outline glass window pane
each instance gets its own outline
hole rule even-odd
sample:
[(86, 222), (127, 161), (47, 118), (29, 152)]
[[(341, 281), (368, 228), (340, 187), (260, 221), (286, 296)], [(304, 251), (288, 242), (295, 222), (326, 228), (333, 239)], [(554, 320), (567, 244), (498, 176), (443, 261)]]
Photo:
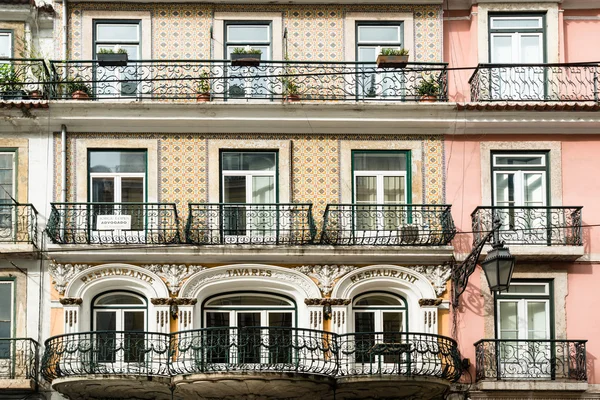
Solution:
[(268, 324), (269, 327), (292, 327), (292, 312), (269, 312), (268, 319), (269, 319)]
[(236, 296), (230, 296), (209, 301), (206, 305), (207, 307), (214, 306), (293, 306), (290, 302), (282, 298), (266, 296), (244, 295), (238, 295)]
[(3, 169), (12, 169), (13, 165), (14, 153), (10, 152), (12, 153), (0, 153), (0, 168)]
[(507, 156), (501, 156), (499, 155), (494, 157), (495, 164), (500, 166), (504, 165), (511, 166), (525, 165), (528, 166), (532, 165), (543, 166), (544, 164), (544, 156), (540, 155)]
[(539, 173), (524, 173), (525, 186), (524, 190), (525, 202), (525, 206), (533, 206), (544, 205), (543, 177), (543, 175)]
[(353, 155), (354, 166), (354, 170), (359, 171), (406, 171), (407, 165), (407, 158), (406, 153), (388, 153), (366, 152), (358, 152)]
[(100, 331), (116, 331), (116, 311), (96, 311), (96, 323), (95, 330)]
[(229, 327), (230, 325), (229, 312), (206, 312), (206, 327), (210, 328), (211, 327)]
[(374, 176), (356, 176), (356, 203), (366, 204), (376, 204), (377, 200), (377, 178)]
[(121, 202), (144, 202), (144, 178), (136, 178), (122, 177), (121, 180)]
[(531, 293), (539, 294), (543, 294), (547, 293), (547, 284), (541, 284), (537, 285), (533, 284), (518, 284), (512, 283), (508, 290), (508, 293), (514, 293), (533, 294)]
[(527, 320), (528, 328), (528, 339), (547, 339), (547, 323), (546, 302), (542, 302), (528, 301), (527, 304), (528, 322)]
[(399, 26), (358, 26), (358, 42), (400, 42), (400, 31)]
[(124, 331), (145, 331), (145, 311), (124, 311), (124, 325), (123, 327)]
[(396, 176), (390, 177), (386, 176), (383, 178), (384, 182), (384, 204), (401, 204), (405, 203), (405, 178), (401, 176)]
[(369, 47), (361, 46), (358, 50), (358, 61), (371, 62), (372, 62), (376, 61), (378, 55), (377, 48), (375, 47)]
[(115, 202), (114, 178), (92, 178), (92, 195), (91, 202), (107, 202), (111, 203)]
[(104, 295), (96, 301), (95, 305), (145, 305), (144, 301), (140, 297), (124, 293), (114, 293), (112, 294)]
[(496, 183), (496, 206), (513, 206), (515, 199), (514, 174), (510, 173), (495, 173)]
[(383, 312), (383, 332), (403, 332), (403, 312)]
[(253, 176), (252, 178), (253, 184), (252, 203), (264, 203), (271, 204), (275, 202), (275, 192), (274, 177), (270, 176)]
[(491, 18), (491, 28), (494, 29), (533, 29), (542, 28), (542, 19), (539, 17), (532, 18)]
[(507, 302), (503, 301), (499, 303), (500, 321), (500, 331), (517, 331), (518, 325), (517, 302)]
[(520, 37), (520, 50), (521, 52), (519, 61), (522, 63), (542, 63), (542, 34), (530, 35), (526, 35), (522, 34)]
[(144, 173), (146, 170), (146, 151), (90, 151), (89, 158), (90, 172), (103, 172), (116, 173), (120, 172), (137, 173)]
[(242, 170), (261, 171), (275, 171), (275, 153), (244, 153), (242, 156)]
[(492, 46), (491, 57), (492, 63), (513, 63), (512, 48), (512, 36), (508, 35), (499, 35), (495, 34), (491, 36)]
[(379, 294), (375, 294), (360, 298), (357, 302), (356, 300), (355, 306), (395, 306), (397, 307), (404, 306), (404, 302), (400, 298), (392, 296), (388, 296)]
[(355, 312), (355, 333), (370, 332), (375, 332), (375, 314), (372, 312)]
[(113, 42), (126, 41), (139, 41), (139, 24), (120, 24), (102, 23), (96, 25), (97, 30), (96, 33), (96, 40), (99, 41)]
[(254, 42), (270, 42), (270, 34), (269, 36), (270, 27), (267, 25), (228, 25), (227, 37), (227, 41), (230, 42), (251, 43)]
[(12, 35), (9, 33), (0, 33), (0, 57), (12, 58)]
[(246, 203), (246, 176), (224, 176), (223, 201), (226, 203)]
[(0, 283), (0, 321), (11, 321), (13, 312), (12, 309), (13, 294), (12, 289), (12, 283), (2, 282), (4, 283)]

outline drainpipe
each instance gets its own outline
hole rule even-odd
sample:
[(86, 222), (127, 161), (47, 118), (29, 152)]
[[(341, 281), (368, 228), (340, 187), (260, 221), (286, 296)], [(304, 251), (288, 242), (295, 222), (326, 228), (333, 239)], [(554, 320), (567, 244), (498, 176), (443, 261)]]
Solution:
[(62, 0), (63, 13), (62, 18), (62, 34), (63, 60), (67, 60), (67, 56), (68, 34), (68, 24), (67, 11), (68, 9), (67, 4), (67, 0)]
[(67, 188), (66, 184), (67, 180), (67, 164), (66, 166), (67, 158), (67, 142), (66, 144), (67, 136), (67, 129), (64, 123), (61, 127), (61, 158), (62, 174), (61, 176), (62, 180), (61, 185), (62, 189), (61, 194), (61, 202), (66, 204), (67, 194)]

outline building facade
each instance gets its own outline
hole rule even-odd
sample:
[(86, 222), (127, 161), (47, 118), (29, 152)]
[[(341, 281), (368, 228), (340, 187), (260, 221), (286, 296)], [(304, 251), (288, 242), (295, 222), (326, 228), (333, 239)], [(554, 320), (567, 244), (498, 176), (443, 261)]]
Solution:
[[(0, 115), (1, 220), (0, 299), (0, 397), (62, 399), (300, 399), (597, 398), (596, 319), (585, 311), (594, 295), (596, 230), (595, 185), (579, 177), (582, 169), (594, 170), (598, 128), (598, 54), (584, 47), (584, 37), (600, 30), (600, 8), (593, 2), (570, 1), (535, 3), (411, 0), (364, 5), (352, 1), (323, 3), (151, 2), (106, 2), (4, 3), (0, 25)], [(511, 289), (493, 296), (476, 263), (497, 218), (499, 234), (517, 260)], [(378, 55), (385, 49), (408, 49), (409, 59), (385, 65)]]

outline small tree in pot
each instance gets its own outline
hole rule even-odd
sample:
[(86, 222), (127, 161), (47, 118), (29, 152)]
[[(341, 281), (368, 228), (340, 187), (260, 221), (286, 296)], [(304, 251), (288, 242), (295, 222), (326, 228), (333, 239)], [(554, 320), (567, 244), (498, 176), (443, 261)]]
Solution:
[(66, 93), (68, 93), (73, 99), (77, 99), (79, 100), (84, 99), (88, 99), (92, 97), (92, 92), (91, 87), (87, 84), (80, 80), (74, 80), (76, 81), (71, 81), (67, 83), (66, 89)]
[(197, 102), (206, 102), (210, 101), (211, 97), (210, 88), (210, 75), (208, 71), (203, 70), (198, 81), (197, 88)]
[(438, 97), (440, 94), (440, 85), (433, 76), (428, 77), (430, 78), (425, 78), (422, 80), (417, 88), (417, 92), (420, 97), (420, 102), (436, 102)]

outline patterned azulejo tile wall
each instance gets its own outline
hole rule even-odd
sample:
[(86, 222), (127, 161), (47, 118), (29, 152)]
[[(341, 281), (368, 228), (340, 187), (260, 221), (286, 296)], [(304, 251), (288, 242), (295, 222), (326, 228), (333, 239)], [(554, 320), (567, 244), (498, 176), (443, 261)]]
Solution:
[[(442, 58), (442, 7), (435, 5), (288, 5), (247, 5), (187, 3), (164, 4), (110, 3), (71, 3), (69, 11), (69, 31), (70, 55), (72, 59), (81, 59), (83, 52), (83, 46), (92, 46), (82, 41), (82, 22), (84, 14), (89, 11), (142, 11), (150, 13), (152, 25), (152, 59), (213, 59), (211, 47), (223, 45), (219, 43), (211, 43), (210, 32), (214, 12), (281, 12), (283, 17), (283, 25), (288, 31), (287, 45), (289, 58), (293, 60), (334, 61), (344, 61), (344, 16), (350, 12), (378, 13), (411, 12), (414, 17), (415, 60), (425, 62), (440, 62)], [(55, 30), (56, 39), (55, 43), (60, 43), (59, 31)]]
[[(69, 133), (67, 146), (68, 168), (67, 179), (68, 201), (76, 201), (75, 169), (77, 164), (76, 141), (83, 139), (108, 139), (114, 148), (119, 148), (119, 140), (138, 140), (142, 142), (155, 139), (158, 143), (157, 149), (158, 193), (159, 201), (176, 203), (181, 213), (185, 215), (188, 203), (199, 202), (206, 202), (208, 198), (208, 185), (219, 185), (219, 182), (209, 182), (207, 169), (219, 166), (208, 166), (208, 149), (211, 140), (241, 142), (243, 149), (243, 142), (254, 140), (275, 141), (288, 140), (291, 144), (291, 201), (296, 202), (310, 202), (314, 204), (315, 217), (319, 222), (326, 205), (330, 203), (339, 203), (341, 198), (341, 177), (352, 172), (340, 170), (340, 161), (342, 142), (346, 140), (359, 141), (415, 141), (420, 143), (423, 181), (422, 202), (432, 204), (445, 202), (444, 151), (444, 142), (441, 136), (416, 136), (400, 135), (388, 136), (366, 135), (317, 135), (303, 136), (254, 134), (232, 135), (180, 134), (134, 134), (126, 133), (102, 134), (85, 134)], [(55, 136), (55, 201), (60, 198), (61, 186), (60, 134)]]

